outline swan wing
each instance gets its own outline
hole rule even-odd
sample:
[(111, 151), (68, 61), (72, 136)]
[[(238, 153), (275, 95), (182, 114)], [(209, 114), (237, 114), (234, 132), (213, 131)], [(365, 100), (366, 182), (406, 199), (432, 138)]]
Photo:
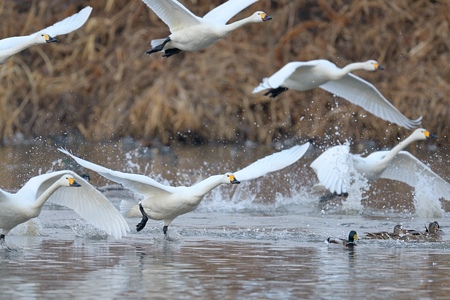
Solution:
[(332, 193), (335, 192), (339, 194), (347, 192), (346, 188), (350, 159), (351, 159), (349, 145), (340, 145), (328, 149), (313, 161), (310, 166), (315, 172), (321, 184)]
[(420, 180), (425, 177), (429, 183), (429, 187), (440, 197), (450, 200), (450, 184), (434, 172), (426, 165), (407, 151), (400, 151), (393, 159), (388, 167), (383, 172), (380, 177), (388, 179), (401, 181), (413, 187), (416, 187)]
[(92, 7), (88, 6), (83, 9), (77, 13), (69, 17), (65, 18), (65, 19), (54, 24), (53, 25), (39, 31), (32, 35), (41, 33), (45, 33), (50, 35), (51, 37), (55, 37), (59, 35), (67, 34), (81, 27), (86, 22), (90, 15), (92, 11)]
[(167, 24), (171, 32), (173, 32), (184, 28), (201, 24), (202, 20), (191, 12), (184, 6), (176, 0), (143, 0), (144, 3), (166, 24)]
[(147, 176), (143, 175), (128, 173), (121, 172), (112, 170), (77, 157), (72, 154), (68, 151), (64, 149), (60, 148), (58, 150), (72, 157), (77, 163), (86, 168), (96, 172), (102, 176), (108, 179), (116, 182), (121, 184), (125, 187), (137, 193), (148, 196), (155, 195), (159, 195), (163, 194), (165, 195), (173, 193), (175, 189), (174, 187), (163, 185), (152, 179)]
[(203, 17), (204, 20), (212, 21), (216, 23), (225, 24), (234, 16), (241, 11), (252, 4), (259, 0), (230, 0), (225, 2), (212, 10)]
[(46, 200), (56, 204), (65, 206), (75, 211), (81, 217), (93, 225), (105, 231), (107, 234), (112, 235), (116, 238), (120, 238), (130, 232), (129, 227), (124, 218), (105, 196), (75, 172), (67, 170), (62, 170), (37, 176), (30, 179), (17, 193), (17, 197), (32, 197), (29, 199), (36, 199), (65, 174), (69, 174), (82, 186), (78, 187), (60, 187)]
[(331, 80), (319, 87), (346, 100), (363, 108), (369, 112), (380, 118), (408, 129), (411, 129), (419, 126), (421, 122), (422, 117), (415, 120), (411, 120), (407, 118), (390, 103), (372, 84), (350, 73), (338, 80)]
[(304, 72), (307, 70), (317, 65), (315, 61), (310, 62), (291, 62), (287, 64), (280, 69), (271, 76), (263, 79), (259, 86), (255, 87), (252, 93), (256, 93), (268, 89), (273, 89), (281, 87), (285, 82), (287, 80), (297, 72)]
[(257, 178), (266, 174), (272, 172), (282, 169), (294, 163), (302, 157), (308, 149), (309, 143), (304, 144), (295, 146), (289, 149), (284, 150), (265, 157), (256, 161), (243, 169), (236, 172), (234, 174), (237, 180), (242, 181), (253, 179)]

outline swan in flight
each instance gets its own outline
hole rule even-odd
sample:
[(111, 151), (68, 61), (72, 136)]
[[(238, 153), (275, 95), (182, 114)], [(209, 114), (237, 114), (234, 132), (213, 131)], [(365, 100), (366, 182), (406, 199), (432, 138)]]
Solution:
[(53, 25), (27, 36), (21, 36), (11, 37), (0, 40), (0, 64), (3, 63), (11, 56), (26, 49), (31, 46), (38, 44), (43, 44), (53, 42), (58, 42), (58, 40), (54, 38), (59, 35), (67, 34), (81, 27), (87, 20), (92, 11), (92, 7), (88, 6), (79, 12), (63, 20), (58, 22)]
[(350, 169), (353, 169), (364, 177), (370, 182), (382, 178), (400, 181), (405, 183), (412, 187), (416, 186), (420, 179), (424, 176), (429, 179), (429, 187), (440, 197), (450, 200), (450, 184), (431, 170), (431, 169), (407, 151), (401, 151), (406, 147), (413, 142), (430, 138), (436, 138), (436, 136), (424, 129), (420, 128), (415, 130), (411, 135), (392, 149), (388, 151), (377, 151), (372, 153), (366, 157), (349, 153), (349, 145), (341, 145), (333, 147), (327, 150), (311, 163), (311, 166), (317, 175), (320, 182), (315, 188), (317, 190), (324, 189), (328, 190), (332, 193), (340, 194), (347, 193), (347, 189)]
[(63, 170), (37, 176), (32, 178), (15, 194), (9, 193), (0, 189), (0, 229), (2, 230), (0, 236), (0, 245), (5, 245), (5, 236), (12, 229), (18, 225), (38, 216), (42, 208), (46, 201), (65, 206), (70, 208), (90, 223), (116, 238), (120, 238), (125, 235), (129, 229), (128, 225), (123, 217), (115, 207), (111, 204), (107, 198), (74, 172), (66, 170)]
[(230, 0), (212, 10), (202, 18), (195, 15), (179, 2), (175, 0), (143, 0), (147, 5), (162, 21), (168, 25), (171, 33), (167, 38), (163, 39), (151, 40), (151, 49), (146, 53), (149, 54), (156, 52), (164, 52), (163, 57), (168, 57), (182, 51), (194, 51), (206, 48), (220, 39), (224, 37), (234, 30), (244, 25), (251, 23), (257, 23), (273, 19), (262, 11), (258, 11), (248, 17), (230, 24), (226, 24), (231, 18), (244, 9), (259, 0)]
[(370, 83), (354, 75), (350, 72), (357, 70), (363, 70), (372, 71), (385, 69), (375, 61), (371, 60), (364, 62), (351, 63), (343, 68), (339, 68), (333, 63), (327, 60), (313, 60), (304, 62), (290, 62), (270, 77), (263, 79), (259, 86), (253, 89), (254, 93), (269, 89), (264, 95), (270, 95), (272, 98), (289, 89), (300, 91), (306, 91), (319, 87), (352, 103), (361, 107), (367, 111), (382, 119), (406, 128), (411, 129), (418, 127), (421, 124), (422, 116), (415, 120), (411, 120), (407, 118), (400, 112)]
[[(143, 200), (140, 201), (138, 208), (131, 208), (140, 212), (142, 219), (140, 223), (136, 226), (137, 231), (141, 231), (145, 226), (149, 218), (155, 220), (164, 220), (163, 233), (167, 238), (167, 233), (168, 227), (174, 219), (180, 215), (190, 212), (196, 209), (205, 195), (213, 189), (222, 184), (238, 184), (242, 181), (254, 179), (264, 175), (284, 168), (294, 163), (302, 157), (309, 147), (309, 142), (302, 145), (298, 145), (286, 150), (269, 155), (234, 173), (227, 173), (219, 175), (214, 175), (189, 187), (185, 186), (174, 187), (161, 184), (147, 176), (127, 173), (111, 170), (101, 166), (79, 158), (73, 155), (65, 149), (58, 150), (70, 156), (78, 163), (82, 166), (96, 172), (106, 178), (121, 184), (125, 187), (143, 196)], [(123, 212), (126, 216), (131, 217), (127, 212)]]

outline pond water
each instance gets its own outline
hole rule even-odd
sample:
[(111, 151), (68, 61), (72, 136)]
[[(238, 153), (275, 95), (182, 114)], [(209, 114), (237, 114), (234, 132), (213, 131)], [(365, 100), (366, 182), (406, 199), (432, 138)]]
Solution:
[[(138, 233), (133, 230), (140, 219), (127, 219), (132, 231), (127, 237), (117, 240), (92, 227), (70, 210), (47, 203), (39, 217), (14, 229), (7, 237), (7, 243), (19, 249), (15, 251), (0, 250), (0, 286), (2, 299), (42, 299), (66, 297), (117, 299), (193, 299), (347, 299), (355, 297), (374, 299), (394, 297), (398, 299), (428, 299), (447, 298), (450, 294), (450, 238), (447, 201), (432, 199), (422, 193), (415, 193), (405, 185), (384, 180), (359, 194), (321, 204), (311, 189), (317, 180), (308, 165), (320, 152), (311, 150), (296, 164), (284, 170), (238, 186), (222, 186), (209, 193), (196, 211), (176, 218), (169, 228), (170, 241), (165, 240), (162, 233), (162, 223), (150, 220), (145, 229)], [(68, 149), (76, 155), (117, 170), (147, 174), (161, 182), (174, 185), (189, 185), (210, 175), (239, 169), (276, 150), (269, 147), (249, 148), (241, 145), (211, 146), (150, 150), (123, 145), (78, 145)], [(75, 165), (54, 147), (40, 146), (0, 147), (2, 189), (16, 190), (32, 176), (51, 170), (71, 168), (80, 173), (87, 172)], [(361, 239), (365, 232), (391, 231), (396, 223), (408, 228), (423, 230), (425, 225), (434, 220), (439, 222), (444, 233), (441, 239), (433, 241), (360, 240), (354, 250), (331, 247), (323, 241), (330, 236), (347, 237), (349, 230), (356, 230)], [(139, 200), (137, 196), (88, 171), (93, 185), (106, 189), (105, 194), (117, 208), (121, 200)], [(448, 182), (450, 177), (448, 167), (450, 160), (446, 151), (439, 149), (433, 152), (422, 152), (421, 158)]]

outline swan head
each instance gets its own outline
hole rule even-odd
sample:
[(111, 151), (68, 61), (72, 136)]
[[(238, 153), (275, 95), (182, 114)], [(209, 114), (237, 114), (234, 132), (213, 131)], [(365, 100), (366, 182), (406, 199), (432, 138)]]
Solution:
[(67, 175), (63, 175), (58, 181), (61, 186), (68, 187), (80, 187), (81, 185), (77, 183), (73, 177), (72, 175), (66, 174)]
[(256, 23), (257, 22), (262, 22), (272, 20), (272, 17), (266, 14), (266, 13), (262, 11), (258, 11), (254, 13), (250, 16), (250, 19)]
[(234, 184), (240, 184), (240, 181), (237, 180), (235, 176), (231, 173), (227, 173), (225, 174), (227, 183)]
[(380, 70), (384, 70), (384, 66), (381, 66), (377, 61), (373, 60), (369, 60), (364, 63), (364, 69), (370, 71)]
[(412, 135), (414, 137), (418, 140), (425, 140), (429, 138), (436, 139), (437, 137), (437, 136), (431, 133), (427, 130), (422, 128), (419, 128), (414, 131)]
[(43, 33), (37, 36), (37, 42), (41, 44), (47, 43), (58, 42), (59, 42), (58, 40), (54, 38), (47, 34)]

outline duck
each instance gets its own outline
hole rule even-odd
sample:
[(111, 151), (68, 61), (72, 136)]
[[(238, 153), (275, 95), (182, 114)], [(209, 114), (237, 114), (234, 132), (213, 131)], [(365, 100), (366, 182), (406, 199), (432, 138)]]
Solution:
[(9, 57), (26, 49), (34, 45), (58, 42), (55, 36), (67, 34), (81, 27), (88, 19), (92, 11), (92, 7), (88, 6), (77, 13), (58, 22), (46, 28), (27, 36), (19, 36), (11, 37), (0, 40), (0, 64), (4, 63)]
[(407, 234), (399, 238), (405, 241), (435, 241), (440, 239), (443, 233), (437, 221), (433, 221), (435, 222), (430, 222), (428, 226), (425, 226), (425, 231), (411, 230), (407, 230)]
[(407, 233), (406, 229), (401, 225), (399, 224), (394, 226), (393, 232), (389, 232), (385, 231), (380, 232), (366, 233), (365, 238), (368, 239), (397, 239), (401, 236), (407, 234)]
[(325, 242), (330, 245), (336, 245), (334, 244), (341, 245), (345, 248), (352, 248), (356, 246), (357, 246), (356, 241), (358, 238), (357, 232), (354, 230), (352, 230), (349, 232), (348, 239), (335, 238), (331, 237), (327, 238), (327, 239)]
[[(320, 183), (314, 186), (313, 191), (327, 190), (334, 195), (348, 194), (347, 189), (350, 183), (349, 178), (350, 172), (355, 171), (366, 179), (369, 183), (377, 180), (381, 178), (400, 181), (414, 188), (423, 176), (429, 178), (429, 186), (438, 197), (450, 199), (450, 184), (434, 172), (426, 165), (407, 151), (401, 151), (406, 147), (413, 142), (438, 137), (425, 129), (420, 128), (413, 131), (411, 135), (390, 150), (376, 151), (365, 157), (355, 154), (350, 153), (349, 145), (347, 144), (332, 147), (325, 151), (309, 165), (315, 171)], [(332, 199), (332, 195), (328, 198)]]
[(116, 208), (110, 203), (108, 199), (99, 192), (80, 176), (74, 172), (67, 170), (61, 170), (33, 177), (15, 193), (10, 193), (0, 189), (0, 245), (6, 245), (5, 236), (16, 226), (40, 215), (43, 205), (48, 201), (52, 203), (65, 206), (73, 210), (80, 216), (96, 227), (119, 239), (126, 235), (130, 230), (126, 221)]
[(121, 211), (128, 217), (138, 217), (128, 212), (133, 210), (140, 213), (141, 221), (135, 226), (138, 232), (144, 229), (148, 219), (164, 221), (163, 233), (167, 240), (168, 227), (176, 217), (194, 211), (199, 205), (205, 195), (213, 189), (223, 184), (238, 184), (242, 181), (251, 180), (282, 169), (298, 161), (305, 153), (308, 150), (309, 142), (302, 145), (297, 145), (291, 148), (280, 151), (260, 159), (246, 167), (236, 172), (227, 172), (223, 174), (213, 175), (191, 186), (172, 186), (164, 185), (144, 175), (127, 173), (112, 170), (80, 158), (72, 154), (67, 149), (59, 148), (58, 150), (71, 157), (80, 165), (95, 172), (108, 179), (121, 184), (125, 187), (143, 196), (142, 200), (127, 211)]
[(167, 0), (163, 1), (157, 0), (143, 0), (143, 1), (169, 28), (171, 33), (166, 39), (157, 39), (151, 41), (151, 49), (145, 53), (150, 54), (157, 52), (164, 52), (163, 57), (169, 57), (182, 51), (196, 51), (206, 48), (219, 40), (238, 28), (247, 24), (263, 22), (273, 19), (268, 15), (261, 11), (257, 11), (250, 16), (230, 24), (226, 24), (231, 18), (245, 8), (258, 1), (256, 0), (230, 0), (213, 9), (202, 18), (195, 15), (179, 2), (175, 0)]
[(359, 106), (378, 117), (389, 122), (394, 123), (407, 129), (417, 128), (421, 124), (422, 116), (415, 120), (408, 119), (396, 108), (377, 90), (375, 86), (350, 72), (357, 70), (375, 71), (385, 69), (377, 61), (373, 60), (351, 63), (342, 68), (337, 67), (334, 63), (324, 59), (315, 60), (300, 62), (291, 62), (287, 64), (271, 76), (263, 79), (259, 86), (255, 87), (252, 93), (257, 93), (265, 90), (269, 90), (263, 95), (268, 95), (273, 98), (290, 89), (298, 91), (308, 91), (319, 87), (320, 88)]

